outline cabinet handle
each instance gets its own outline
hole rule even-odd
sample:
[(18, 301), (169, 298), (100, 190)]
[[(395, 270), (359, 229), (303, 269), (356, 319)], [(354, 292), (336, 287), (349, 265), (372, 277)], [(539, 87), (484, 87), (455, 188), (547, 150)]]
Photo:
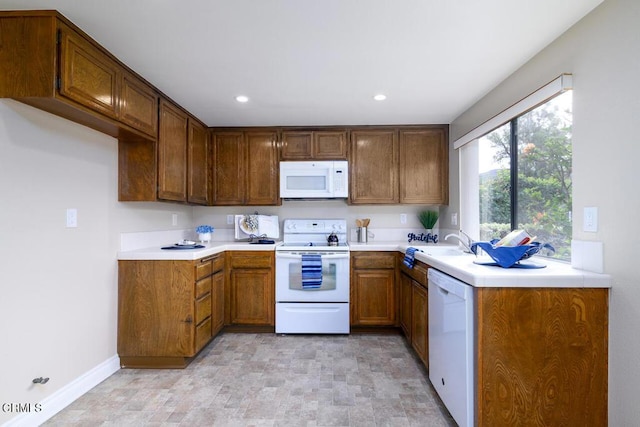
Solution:
[(193, 323), (193, 319), (191, 315), (190, 315), (182, 322), (185, 323), (189, 324)]

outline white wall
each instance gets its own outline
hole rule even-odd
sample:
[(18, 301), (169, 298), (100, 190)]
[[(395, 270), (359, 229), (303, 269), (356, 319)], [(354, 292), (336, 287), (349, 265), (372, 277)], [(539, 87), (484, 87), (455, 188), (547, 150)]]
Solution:
[[(451, 126), (451, 140), (455, 139), (563, 72), (574, 73), (573, 180), (574, 239), (604, 241), (605, 272), (613, 276), (613, 287), (610, 295), (609, 388), (609, 425), (614, 426), (637, 425), (640, 418), (640, 407), (637, 403), (637, 392), (640, 381), (640, 276), (633, 258), (640, 252), (640, 238), (637, 232), (640, 209), (640, 193), (638, 189), (638, 160), (640, 156), (640, 136), (637, 117), (640, 111), (640, 4), (637, 0), (605, 0), (601, 5), (453, 122)], [(582, 210), (589, 206), (598, 206), (599, 224), (597, 233), (582, 232)], [(449, 210), (457, 210), (456, 200), (452, 200)]]
[[(178, 205), (154, 203), (117, 203), (117, 141), (100, 133), (11, 100), (0, 100), (0, 403), (36, 403), (52, 395), (88, 371), (116, 355), (117, 299), (117, 254), (120, 232), (171, 229), (171, 213), (178, 213), (179, 229), (192, 224), (192, 208)], [(78, 228), (65, 228), (66, 208), (78, 209)], [(33, 385), (32, 379), (41, 376), (51, 378), (46, 385)], [(0, 411), (0, 424), (19, 414)]]

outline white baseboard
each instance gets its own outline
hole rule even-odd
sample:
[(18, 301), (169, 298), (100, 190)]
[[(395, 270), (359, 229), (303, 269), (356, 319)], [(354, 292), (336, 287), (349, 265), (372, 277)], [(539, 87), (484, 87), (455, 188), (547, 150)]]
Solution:
[(119, 356), (115, 355), (74, 380), (40, 402), (42, 410), (38, 412), (23, 413), (4, 423), (1, 427), (28, 427), (41, 425), (84, 394), (120, 369), (120, 361)]

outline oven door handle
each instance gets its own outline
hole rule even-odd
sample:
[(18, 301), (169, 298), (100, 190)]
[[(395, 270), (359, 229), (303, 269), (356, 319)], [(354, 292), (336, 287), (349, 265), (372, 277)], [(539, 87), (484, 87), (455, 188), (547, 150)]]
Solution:
[[(320, 253), (322, 259), (346, 259), (350, 258), (348, 253), (338, 254), (324, 254)], [(275, 258), (296, 259), (301, 259), (302, 255), (303, 254), (297, 253), (277, 253)]]

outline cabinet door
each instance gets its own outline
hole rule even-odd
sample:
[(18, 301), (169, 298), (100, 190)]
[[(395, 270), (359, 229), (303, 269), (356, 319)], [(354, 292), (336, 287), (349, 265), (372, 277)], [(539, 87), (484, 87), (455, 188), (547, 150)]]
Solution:
[(347, 131), (286, 131), (282, 133), (282, 149), (281, 156), (282, 160), (347, 160)]
[(187, 172), (188, 188), (188, 195), (187, 199), (190, 203), (207, 205), (209, 200), (209, 189), (208, 185), (209, 169), (209, 150), (207, 129), (199, 122), (189, 117), (188, 138), (188, 168)]
[(213, 172), (213, 205), (243, 205), (245, 200), (246, 178), (245, 168), (246, 160), (246, 146), (243, 132), (222, 132), (212, 134), (212, 140), (214, 153), (213, 158), (214, 163)]
[(347, 160), (347, 132), (341, 131), (318, 131), (313, 133), (313, 145), (312, 153), (314, 159), (329, 160)]
[(232, 324), (257, 325), (263, 325), (274, 326), (274, 308), (275, 300), (273, 281), (272, 269), (253, 269), (235, 268), (230, 273), (230, 295), (231, 299), (230, 308), (230, 320)]
[(212, 322), (212, 336), (214, 336), (224, 327), (224, 272), (221, 271), (213, 275), (212, 292), (212, 312), (211, 316)]
[(158, 96), (154, 90), (139, 79), (128, 73), (124, 73), (121, 86), (121, 90), (119, 114), (120, 121), (151, 136), (156, 139), (158, 128)]
[(313, 136), (311, 131), (286, 131), (282, 133), (282, 141), (281, 156), (282, 160), (308, 160), (312, 158), (312, 146)]
[(380, 130), (378, 131), (353, 131), (351, 135), (350, 190), (349, 196), (351, 204), (389, 204), (398, 202), (398, 149), (397, 132), (393, 130)]
[(412, 329), (411, 340), (412, 346), (428, 370), (428, 296), (427, 291), (423, 286), (412, 280)]
[(60, 32), (60, 85), (59, 90), (60, 94), (84, 106), (114, 119), (117, 118), (119, 83), (119, 65), (91, 43), (66, 26), (61, 25)]
[(160, 104), (160, 128), (158, 142), (158, 198), (175, 201), (187, 201), (187, 126), (188, 116), (181, 109), (166, 101), (162, 100)]
[(277, 137), (276, 132), (247, 132), (246, 139), (248, 148), (247, 165), (247, 191), (245, 203), (248, 205), (275, 205), (279, 204), (279, 182), (278, 161), (276, 141)]
[(192, 357), (195, 353), (194, 333), (195, 329), (193, 264), (189, 261), (119, 261), (118, 316), (118, 352), (121, 357)]
[(607, 426), (608, 343), (609, 289), (551, 288), (480, 288), (476, 288), (477, 385), (476, 426), (544, 425), (549, 426)]
[(448, 145), (446, 129), (442, 128), (416, 130), (401, 130), (399, 136), (400, 170), (400, 202), (416, 204), (448, 204)]
[(405, 274), (400, 274), (400, 316), (399, 323), (408, 341), (411, 342), (412, 328), (412, 279)]
[(366, 326), (387, 326), (394, 325), (396, 320), (395, 311), (395, 297), (394, 286), (395, 270), (385, 269), (353, 270), (352, 289), (352, 324)]

